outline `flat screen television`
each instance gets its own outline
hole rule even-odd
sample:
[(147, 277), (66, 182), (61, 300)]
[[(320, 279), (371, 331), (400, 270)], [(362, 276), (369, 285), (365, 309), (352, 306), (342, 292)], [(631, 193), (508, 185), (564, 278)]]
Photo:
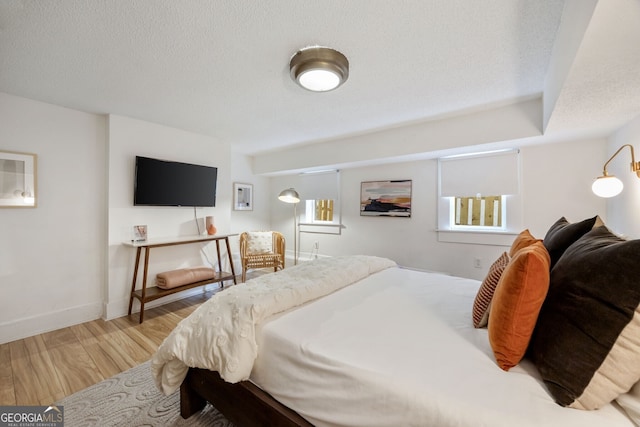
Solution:
[(134, 190), (134, 206), (178, 206), (201, 207), (215, 207), (217, 179), (217, 167), (161, 160), (147, 157), (136, 156)]

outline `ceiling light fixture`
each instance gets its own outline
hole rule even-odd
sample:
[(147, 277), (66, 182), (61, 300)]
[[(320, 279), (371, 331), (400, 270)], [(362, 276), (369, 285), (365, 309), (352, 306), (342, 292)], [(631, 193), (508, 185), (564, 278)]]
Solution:
[(300, 50), (290, 59), (290, 72), (292, 79), (305, 89), (316, 92), (323, 92), (330, 91), (337, 88), (347, 80), (349, 73), (349, 63), (346, 57), (341, 53), (331, 48), (315, 46), (317, 47), (308, 47)]
[(607, 166), (613, 159), (617, 155), (621, 152), (624, 147), (629, 147), (631, 152), (631, 171), (636, 173), (640, 179), (640, 162), (635, 162), (634, 150), (633, 146), (629, 144), (625, 144), (618, 149), (609, 159), (604, 165), (603, 170), (603, 175), (597, 178), (592, 185), (592, 190), (597, 196), (607, 198), (616, 196), (621, 192), (624, 186), (622, 181), (613, 175), (608, 174), (607, 170)]

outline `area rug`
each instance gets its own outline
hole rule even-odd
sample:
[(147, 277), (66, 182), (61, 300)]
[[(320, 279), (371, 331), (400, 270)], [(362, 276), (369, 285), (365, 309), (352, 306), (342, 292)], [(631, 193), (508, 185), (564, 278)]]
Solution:
[(227, 419), (209, 403), (201, 412), (185, 420), (180, 415), (179, 391), (168, 396), (164, 395), (155, 387), (148, 361), (140, 365), (65, 398), (55, 403), (64, 407), (64, 416), (65, 426), (73, 427), (80, 426), (132, 426), (147, 426), (234, 427)]

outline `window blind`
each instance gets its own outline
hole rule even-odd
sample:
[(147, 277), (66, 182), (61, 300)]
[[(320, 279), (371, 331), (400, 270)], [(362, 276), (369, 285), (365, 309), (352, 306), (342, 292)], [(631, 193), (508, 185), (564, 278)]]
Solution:
[(440, 187), (440, 197), (472, 197), (478, 194), (485, 196), (513, 195), (519, 193), (519, 150), (462, 157), (443, 158), (439, 159)]
[(327, 199), (334, 200), (338, 200), (338, 196), (339, 182), (338, 177), (339, 171), (328, 171), (330, 172), (310, 173), (301, 174), (298, 178), (299, 185), (297, 189), (300, 196), (303, 200), (323, 200)]

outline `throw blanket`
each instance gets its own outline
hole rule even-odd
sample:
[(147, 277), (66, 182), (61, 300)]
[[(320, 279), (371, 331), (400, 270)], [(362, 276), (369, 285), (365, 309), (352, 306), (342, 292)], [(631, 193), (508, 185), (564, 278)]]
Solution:
[(185, 377), (190, 366), (218, 371), (222, 378), (232, 383), (248, 379), (257, 355), (255, 332), (256, 326), (271, 316), (326, 295), (360, 280), (374, 273), (396, 265), (390, 259), (368, 256), (329, 257), (311, 261), (251, 280), (244, 284), (219, 292), (179, 323), (158, 349), (151, 360), (151, 367), (156, 384), (161, 391), (168, 395), (177, 390)]
[(193, 267), (191, 268), (187, 268), (169, 271), (157, 274), (156, 279), (156, 285), (161, 288), (168, 289), (192, 283), (210, 279), (215, 277), (215, 270), (207, 267)]

